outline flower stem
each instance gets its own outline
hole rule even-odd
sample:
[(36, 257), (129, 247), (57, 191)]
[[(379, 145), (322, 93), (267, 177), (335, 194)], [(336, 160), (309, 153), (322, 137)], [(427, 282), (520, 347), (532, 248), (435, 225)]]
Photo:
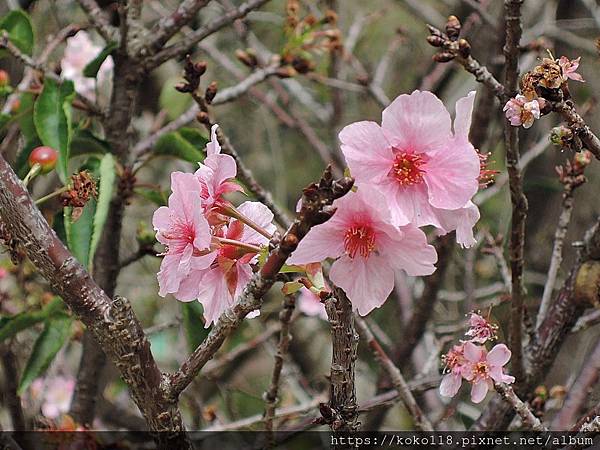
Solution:
[(68, 186), (63, 186), (55, 191), (48, 194), (47, 195), (40, 198), (35, 201), (35, 204), (38, 205), (50, 199), (55, 197), (68, 190)]
[(39, 174), (42, 168), (42, 167), (39, 163), (35, 163), (30, 169), (29, 171), (23, 179), (23, 184), (26, 188), (27, 187), (29, 183), (33, 178)]
[(272, 234), (262, 227), (243, 214), (232, 205), (225, 206), (219, 206), (219, 212), (223, 214), (239, 220), (248, 226), (256, 231), (263, 236), (270, 240), (273, 238)]
[(261, 249), (260, 247), (235, 240), (213, 236), (212, 238), (216, 243), (227, 245), (234, 246), (252, 253), (260, 253)]

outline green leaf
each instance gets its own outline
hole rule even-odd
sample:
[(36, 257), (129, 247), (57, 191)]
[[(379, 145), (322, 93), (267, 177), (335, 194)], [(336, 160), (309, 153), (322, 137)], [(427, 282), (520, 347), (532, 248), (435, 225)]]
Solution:
[(88, 268), (92, 269), (93, 258), (101, 237), (104, 226), (107, 218), (113, 191), (113, 187), (116, 176), (114, 160), (112, 154), (108, 153), (101, 159), (99, 170), (99, 192), (97, 201), (95, 214), (93, 220), (93, 229), (91, 239), (88, 263)]
[(97, 154), (102, 155), (110, 152), (110, 146), (106, 141), (97, 137), (88, 129), (76, 129), (73, 134), (70, 149), (70, 157), (88, 154)]
[(186, 302), (182, 303), (183, 324), (189, 351), (191, 352), (199, 346), (207, 336), (209, 332), (209, 329), (205, 328), (203, 318), (202, 320), (203, 312), (202, 305), (196, 301), (191, 302)]
[(12, 117), (8, 114), (0, 113), (0, 131), (10, 122)]
[(68, 246), (69, 249), (81, 264), (87, 267), (90, 260), (90, 247), (93, 230), (93, 223), (96, 210), (96, 200), (91, 198), (84, 207), (80, 217), (74, 223), (72, 219), (73, 215), (73, 207), (68, 207), (64, 208), (64, 222)]
[(289, 295), (297, 292), (304, 286), (301, 282), (297, 281), (293, 281), (289, 282), (285, 282), (281, 290), (284, 295)]
[(15, 335), (19, 332), (47, 319), (50, 316), (63, 309), (63, 302), (59, 297), (55, 297), (51, 302), (46, 305), (43, 309), (35, 311), (28, 311), (17, 314), (13, 316), (5, 317), (0, 318), (0, 342)]
[(32, 382), (46, 371), (50, 364), (71, 334), (71, 326), (73, 319), (67, 315), (59, 315), (47, 320), (44, 329), (35, 342), (31, 355), (23, 372), (17, 391), (18, 395), (22, 395)]
[(8, 34), (10, 40), (19, 50), (28, 55), (32, 55), (34, 39), (33, 29), (28, 14), (22, 10), (13, 10), (0, 19), (0, 30), (5, 30)]
[(159, 206), (163, 206), (167, 205), (168, 199), (168, 193), (162, 190), (157, 189), (141, 188), (135, 188), (134, 192), (147, 200), (152, 202)]
[(208, 140), (198, 133), (193, 133), (189, 131), (180, 130), (163, 135), (158, 141), (154, 148), (154, 153), (158, 155), (164, 155), (176, 157), (186, 161), (195, 163), (203, 161), (205, 155), (203, 149)]
[(190, 95), (179, 92), (174, 87), (177, 83), (181, 81), (181, 77), (175, 76), (167, 79), (164, 83), (159, 96), (159, 105), (160, 109), (166, 111), (169, 120), (173, 120), (180, 116), (189, 108), (193, 101)]
[(64, 184), (68, 176), (68, 166), (70, 143), (72, 131), (71, 126), (71, 104), (75, 94), (73, 83), (67, 79), (61, 83), (46, 77), (44, 83), (44, 87), (34, 106), (34, 121), (37, 132), (43, 144), (56, 149), (59, 153), (57, 168), (58, 176)]
[(95, 78), (103, 63), (110, 54), (116, 49), (118, 45), (112, 41), (90, 62), (86, 65), (83, 71), (83, 76), (91, 78)]

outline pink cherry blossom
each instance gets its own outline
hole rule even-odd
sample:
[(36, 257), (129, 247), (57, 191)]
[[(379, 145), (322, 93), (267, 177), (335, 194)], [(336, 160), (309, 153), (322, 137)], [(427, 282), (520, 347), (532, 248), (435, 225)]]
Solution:
[(215, 253), (210, 251), (211, 237), (209, 225), (203, 214), (200, 195), (201, 189), (199, 181), (193, 174), (177, 172), (171, 174), (171, 187), (173, 192), (169, 198), (168, 205), (161, 207), (155, 211), (153, 218), (153, 226), (156, 231), (156, 239), (166, 247), (158, 278), (160, 288), (159, 295), (164, 296), (169, 293), (173, 294), (179, 301), (190, 301), (196, 298), (197, 287), (206, 269), (210, 266), (216, 257)]
[(330, 270), (330, 280), (345, 291), (355, 310), (363, 316), (384, 303), (394, 286), (394, 270), (403, 270), (410, 275), (428, 275), (434, 272), (437, 255), (434, 248), (428, 244), (424, 233), (412, 224), (400, 227), (392, 224), (388, 205), (382, 194), (363, 185), (356, 192), (352, 192), (335, 201), (334, 205), (337, 209), (332, 218), (323, 224), (313, 227), (287, 262), (291, 264), (304, 264), (322, 261), (327, 258), (337, 258)]
[(471, 395), (471, 400), (475, 403), (480, 403), (485, 397), (489, 388), (493, 388), (493, 381), (511, 384), (516, 380), (513, 377), (504, 373), (503, 366), (508, 363), (511, 356), (511, 352), (506, 345), (502, 344), (495, 345), (488, 353), (484, 346), (477, 345), (471, 342), (464, 343), (464, 356), (469, 364), (469, 369), (463, 373), (464, 378), (472, 384)]
[[(210, 267), (206, 272), (200, 284), (196, 285), (196, 292), (195, 296), (202, 304), (204, 308), (205, 326), (210, 326), (227, 308), (232, 306), (252, 276), (252, 264), (256, 263), (258, 257), (256, 252), (249, 252), (239, 246), (226, 243), (220, 243), (212, 254), (214, 258)], [(268, 244), (268, 239), (253, 229), (234, 218), (228, 224), (213, 228), (215, 236), (253, 246), (260, 246)], [(272, 234), (277, 228), (272, 224), (273, 214), (263, 203), (247, 201), (237, 208), (239, 212)], [(259, 314), (252, 314), (253, 318)]]
[(497, 325), (493, 324), (483, 317), (475, 312), (471, 312), (469, 320), (469, 328), (465, 335), (470, 337), (470, 341), (482, 344), (490, 340), (496, 339), (496, 334), (498, 327)]
[(1, 280), (7, 277), (9, 273), (8, 270), (2, 267), (0, 267), (0, 280)]
[(41, 406), (42, 413), (46, 418), (55, 419), (69, 411), (71, 400), (75, 387), (75, 383), (74, 379), (61, 376), (56, 376), (45, 380), (41, 378), (36, 379), (31, 386), (31, 390), (33, 398), (43, 398), (43, 402)]
[(299, 290), (299, 294), (297, 300), (297, 306), (299, 310), (303, 313), (308, 316), (315, 316), (327, 321), (327, 315), (325, 307), (321, 301), (320, 297), (309, 289), (304, 287)]
[(218, 126), (216, 123), (211, 130), (211, 140), (206, 146), (207, 156), (195, 174), (200, 181), (201, 189), (202, 206), (207, 213), (212, 212), (213, 208), (223, 204), (230, 205), (223, 198), (223, 194), (243, 190), (238, 184), (233, 181), (237, 173), (237, 168), (235, 160), (229, 155), (221, 154), (221, 147), (218, 141), (216, 133)]
[(564, 81), (566, 81), (569, 79), (581, 82), (585, 82), (582, 76), (576, 72), (579, 66), (581, 57), (571, 60), (564, 56), (561, 56), (559, 60), (559, 64), (561, 68)]
[(464, 208), (478, 189), (478, 178), (480, 174), (480, 164), (478, 155), (468, 139), (475, 92), (457, 101), (453, 131), (450, 115), (441, 101), (431, 92), (416, 91), (409, 95), (400, 95), (383, 112), (382, 124), (366, 121), (354, 123), (345, 127), (339, 134), (342, 151), (358, 186), (369, 185), (382, 192), (389, 203), (393, 221), (400, 226), (411, 223), (417, 226), (434, 225), (443, 232), (451, 232), (460, 220), (446, 220), (441, 216), (448, 211), (455, 211)]
[[(95, 97), (96, 79), (83, 76), (83, 69), (102, 51), (102, 47), (94, 44), (86, 31), (81, 30), (74, 36), (67, 39), (66, 46), (63, 57), (61, 61), (61, 75), (65, 78), (72, 80), (74, 83), (76, 92), (93, 100)], [(108, 56), (104, 61), (100, 67), (97, 77), (98, 83), (102, 84), (109, 80), (114, 65), (112, 57)]]
[(540, 105), (538, 99), (534, 99), (530, 101), (527, 101), (526, 97), (522, 95), (517, 95), (516, 97), (509, 100), (504, 107), (503, 110), (506, 114), (506, 116), (512, 126), (522, 126), (525, 128), (530, 128), (533, 124), (535, 119), (540, 119), (540, 108), (544, 105)]
[(455, 396), (460, 388), (462, 383), (463, 373), (469, 369), (469, 365), (464, 356), (464, 342), (459, 345), (454, 345), (443, 358), (446, 371), (448, 372), (442, 379), (440, 386), (440, 393), (442, 396), (451, 397)]

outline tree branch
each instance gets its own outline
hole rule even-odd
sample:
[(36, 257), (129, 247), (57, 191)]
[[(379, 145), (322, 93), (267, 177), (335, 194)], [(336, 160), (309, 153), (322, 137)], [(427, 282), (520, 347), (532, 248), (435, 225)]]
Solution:
[(101, 9), (95, 0), (78, 0), (80, 6), (84, 10), (90, 21), (107, 43), (112, 42), (118, 43), (119, 39), (118, 30), (110, 24), (105, 12)]
[(534, 431), (549, 431), (533, 413), (527, 404), (522, 401), (508, 384), (502, 383), (495, 383), (494, 386), (496, 390), (501, 396), (514, 410), (521, 418), (524, 424)]

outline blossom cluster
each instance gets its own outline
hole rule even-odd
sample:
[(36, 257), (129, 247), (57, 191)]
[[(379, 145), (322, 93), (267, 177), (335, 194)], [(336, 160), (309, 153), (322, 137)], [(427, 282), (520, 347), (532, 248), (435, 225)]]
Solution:
[(393, 289), (396, 271), (401, 270), (414, 277), (434, 273), (438, 255), (420, 227), (432, 225), (441, 235), (456, 230), (457, 241), (467, 248), (475, 243), (472, 229), (480, 216), (478, 209), (471, 199), (478, 189), (481, 172), (480, 157), (468, 139), (475, 92), (457, 101), (454, 123), (442, 102), (432, 92), (416, 91), (411, 94), (398, 96), (384, 111), (381, 125), (368, 121), (356, 122), (345, 127), (339, 134), (342, 150), (357, 189), (334, 202), (336, 212), (330, 221), (312, 228), (288, 261), (292, 264), (301, 265), (335, 258), (329, 274), (331, 281), (345, 291), (355, 310), (362, 316), (383, 304)]
[(546, 92), (562, 88), (570, 79), (575, 81), (584, 82), (582, 76), (576, 72), (579, 66), (580, 56), (573, 61), (562, 55), (559, 59), (544, 58), (541, 64), (537, 66), (531, 71), (524, 74), (521, 80), (521, 93), (507, 101), (503, 109), (507, 118), (512, 126), (530, 128), (536, 119), (540, 118), (547, 102), (543, 96)]
[(443, 358), (447, 374), (443, 377), (440, 387), (441, 396), (453, 397), (458, 393), (463, 379), (471, 383), (471, 400), (475, 403), (479, 403), (484, 399), (489, 389), (493, 387), (493, 382), (513, 383), (515, 379), (504, 372), (503, 366), (507, 364), (511, 356), (511, 352), (505, 344), (498, 344), (488, 351), (485, 344), (496, 339), (497, 325), (491, 323), (479, 314), (472, 312), (469, 321), (469, 328), (465, 335), (470, 339), (461, 341), (459, 345), (454, 345)]
[(211, 141), (206, 145), (207, 156), (195, 173), (175, 172), (171, 174), (171, 194), (168, 200), (168, 206), (163, 206), (156, 210), (153, 217), (153, 224), (157, 239), (166, 248), (158, 277), (160, 295), (173, 294), (178, 300), (186, 302), (196, 300), (203, 304), (205, 321), (207, 327), (217, 319), (224, 310), (231, 306), (252, 276), (252, 265), (257, 263), (261, 247), (267, 244), (276, 227), (272, 224), (273, 214), (263, 203), (247, 201), (236, 207), (224, 198), (224, 194), (243, 190), (234, 180), (237, 170), (235, 161), (230, 155), (222, 154), (216, 134), (218, 125), (213, 125), (211, 132)]
[[(289, 258), (288, 263), (307, 275), (302, 291), (300, 305), (308, 314), (325, 317), (318, 293), (327, 289), (324, 282), (311, 286), (310, 272), (328, 258), (335, 259), (328, 274), (331, 282), (345, 291), (356, 312), (363, 316), (383, 304), (393, 289), (396, 271), (402, 270), (413, 277), (434, 273), (438, 255), (420, 227), (432, 225), (441, 235), (455, 230), (458, 243), (467, 248), (475, 243), (472, 229), (481, 215), (471, 199), (480, 186), (481, 158), (468, 139), (475, 92), (457, 101), (454, 123), (442, 102), (431, 92), (416, 91), (411, 94), (398, 96), (383, 112), (382, 125), (366, 121), (349, 124), (340, 133), (341, 148), (355, 182), (355, 190), (334, 202), (335, 214), (326, 222), (312, 228)], [(237, 170), (234, 158), (221, 153), (214, 125), (205, 160), (195, 174), (176, 172), (171, 175), (172, 192), (168, 204), (155, 212), (153, 222), (157, 238), (166, 248), (158, 277), (161, 295), (172, 294), (180, 301), (199, 300), (203, 305), (207, 326), (232, 304), (249, 280), (262, 248), (267, 245), (275, 227), (272, 223), (273, 215), (266, 206), (258, 202), (246, 202), (236, 208), (223, 195), (242, 189), (233, 181)]]

